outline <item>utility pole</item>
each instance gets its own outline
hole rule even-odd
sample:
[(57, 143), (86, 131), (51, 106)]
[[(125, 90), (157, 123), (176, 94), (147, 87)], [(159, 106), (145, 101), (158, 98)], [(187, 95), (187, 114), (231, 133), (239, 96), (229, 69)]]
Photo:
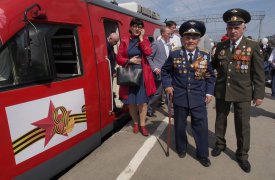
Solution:
[(259, 26), (258, 40), (259, 41), (261, 37), (261, 33), (262, 25), (262, 19), (260, 19)]

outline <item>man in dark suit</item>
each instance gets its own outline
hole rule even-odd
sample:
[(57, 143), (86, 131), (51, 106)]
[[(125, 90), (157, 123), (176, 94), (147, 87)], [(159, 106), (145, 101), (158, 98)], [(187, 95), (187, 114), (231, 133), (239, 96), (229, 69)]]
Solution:
[(187, 120), (187, 116), (191, 114), (191, 124), (193, 136), (196, 144), (196, 155), (199, 161), (203, 166), (207, 167), (212, 164), (208, 158), (209, 154), (208, 149), (208, 123), (206, 105), (211, 101), (214, 90), (215, 75), (210, 62), (210, 55), (208, 52), (202, 51), (197, 47), (201, 37), (205, 34), (206, 29), (203, 23), (195, 20), (191, 20), (183, 23), (180, 27), (179, 32), (182, 37), (183, 47), (170, 52), (169, 56), (162, 68), (161, 73), (162, 84), (165, 90), (168, 94), (173, 96), (174, 116), (175, 124), (174, 123), (175, 131), (176, 150), (180, 158), (185, 157), (187, 148), (187, 137), (186, 132)]
[(226, 147), (225, 135), (227, 123), (227, 117), (229, 113), (231, 104), (234, 103), (234, 118), (237, 141), (236, 159), (240, 167), (247, 173), (251, 171), (251, 166), (248, 160), (248, 153), (250, 146), (250, 114), (251, 100), (257, 106), (261, 105), (264, 97), (265, 89), (265, 79), (263, 67), (263, 58), (258, 42), (248, 39), (243, 35), (246, 28), (246, 23), (250, 22), (251, 16), (247, 11), (242, 9), (230, 9), (223, 14), (223, 19), (227, 24), (227, 28), (226, 28), (229, 39), (223, 42), (217, 44), (216, 52), (212, 61), (213, 67), (218, 71), (215, 89), (216, 105), (216, 121), (215, 125), (216, 147), (211, 151), (212, 156), (219, 156)]
[[(119, 35), (116, 33), (112, 33), (108, 36), (107, 41), (107, 49), (108, 57), (106, 57), (107, 61), (108, 59), (110, 63), (110, 67), (112, 78), (112, 83), (113, 81), (113, 80), (116, 76), (116, 68), (115, 70), (116, 64), (116, 55), (114, 51), (114, 46), (118, 43), (119, 39)], [(115, 101), (115, 94), (113, 91), (113, 107), (116, 112), (117, 109)]]
[(152, 69), (154, 77), (155, 82), (157, 89), (156, 93), (152, 96), (150, 98), (148, 105), (147, 116), (151, 116), (150, 117), (154, 116), (153, 108), (153, 104), (157, 101), (161, 99), (163, 94), (163, 88), (161, 82), (161, 69), (163, 65), (167, 59), (169, 55), (169, 51), (171, 50), (171, 45), (169, 44), (169, 40), (171, 35), (171, 31), (170, 28), (164, 26), (160, 28), (161, 37), (159, 40), (155, 41), (151, 44), (151, 47), (153, 51), (151, 55), (147, 57), (147, 59)]
[(108, 59), (110, 62), (111, 68), (111, 72), (113, 79), (116, 75), (116, 71), (115, 69), (116, 63), (116, 55), (114, 51), (114, 46), (118, 43), (119, 39), (119, 37), (117, 33), (112, 33), (108, 36), (107, 41), (107, 47), (108, 55)]

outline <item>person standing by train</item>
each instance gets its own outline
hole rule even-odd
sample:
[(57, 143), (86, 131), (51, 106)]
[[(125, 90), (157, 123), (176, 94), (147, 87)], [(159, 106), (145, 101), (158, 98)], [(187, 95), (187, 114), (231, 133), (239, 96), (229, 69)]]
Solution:
[(175, 32), (177, 29), (177, 25), (175, 21), (167, 21), (165, 22), (167, 27), (171, 30), (171, 36), (169, 41), (171, 46), (171, 49), (178, 48), (176, 47), (180, 47), (182, 46), (180, 37), (179, 36), (175, 34)]
[[(122, 66), (128, 64), (134, 68), (141, 68), (143, 73), (142, 80), (140, 86), (120, 86), (119, 92), (119, 96), (123, 103), (129, 105), (130, 114), (133, 120), (133, 132), (136, 133), (140, 131), (142, 135), (147, 136), (150, 134), (145, 126), (146, 115), (147, 111), (147, 105), (150, 96), (156, 92), (156, 87), (154, 81), (152, 70), (146, 57), (151, 55), (152, 51), (149, 40), (145, 36), (144, 24), (142, 20), (138, 18), (133, 18), (130, 23), (130, 36), (122, 38), (119, 48), (117, 56), (117, 63)], [(140, 127), (138, 124), (138, 119), (140, 119)]]
[(170, 47), (169, 40), (171, 35), (171, 31), (169, 27), (164, 26), (160, 28), (161, 35), (161, 39), (153, 42), (151, 46), (153, 51), (151, 55), (147, 57), (149, 63), (152, 69), (155, 81), (155, 83), (157, 87), (157, 92), (152, 96), (150, 98), (148, 105), (148, 109), (147, 116), (152, 117), (154, 116), (154, 111), (153, 107), (155, 102), (162, 99), (163, 93), (163, 88), (161, 82), (161, 69), (163, 65), (167, 59), (169, 55), (169, 51), (171, 50), (171, 45)]
[[(107, 52), (108, 54), (107, 59), (110, 63), (111, 72), (112, 80), (112, 84), (113, 82), (113, 81), (116, 76), (116, 68), (115, 70), (116, 64), (116, 55), (114, 50), (114, 46), (117, 45), (117, 44), (119, 40), (119, 35), (117, 33), (113, 32), (107, 38)], [(112, 92), (113, 94), (113, 108), (115, 112), (117, 109), (117, 107), (115, 101), (115, 94), (116, 93)], [(112, 90), (113, 92), (113, 83), (112, 85)]]
[(246, 31), (246, 25), (251, 19), (250, 13), (243, 9), (235, 8), (237, 9), (230, 9), (223, 14), (223, 20), (227, 25), (226, 29), (229, 39), (223, 42), (217, 44), (217, 48), (213, 59), (212, 60), (213, 67), (218, 71), (217, 79), (215, 87), (216, 109), (215, 136), (216, 134), (216, 145), (211, 154), (215, 157), (220, 155), (226, 148), (225, 134), (227, 126), (227, 117), (230, 111), (230, 107), (233, 102), (234, 105), (234, 115), (235, 129), (237, 141), (237, 149), (235, 154), (238, 163), (242, 170), (248, 173), (251, 171), (251, 166), (248, 160), (248, 152), (250, 148), (250, 116), (251, 100), (257, 106), (261, 105), (263, 101), (265, 92), (265, 78), (263, 66), (263, 56), (258, 42), (249, 39), (244, 36), (244, 32)]
[(110, 34), (107, 39), (107, 45), (108, 59), (110, 62), (111, 68), (111, 72), (112, 78), (116, 77), (116, 69), (115, 71), (116, 63), (116, 55), (114, 51), (114, 46), (118, 43), (119, 39), (119, 35), (116, 33), (114, 32)]
[(214, 91), (214, 83), (216, 78), (210, 62), (210, 55), (208, 52), (202, 51), (197, 47), (201, 37), (205, 34), (206, 29), (204, 23), (194, 20), (190, 20), (183, 23), (180, 27), (179, 32), (182, 37), (183, 47), (171, 52), (161, 71), (162, 84), (167, 94), (173, 96), (175, 137), (176, 146), (176, 150), (180, 158), (185, 157), (187, 149), (187, 137), (186, 132), (187, 120), (187, 116), (191, 114), (191, 126), (196, 145), (196, 155), (199, 161), (203, 166), (207, 167), (211, 165), (209, 158), (208, 143), (208, 122), (206, 104), (211, 102)]

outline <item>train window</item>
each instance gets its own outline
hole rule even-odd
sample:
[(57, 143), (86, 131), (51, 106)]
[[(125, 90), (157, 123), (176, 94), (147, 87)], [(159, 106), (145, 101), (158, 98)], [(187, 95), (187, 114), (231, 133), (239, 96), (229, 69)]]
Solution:
[(76, 26), (67, 26), (44, 24), (33, 24), (31, 23), (12, 37), (8, 42), (0, 47), (0, 90), (9, 89), (14, 87), (30, 85), (36, 83), (40, 83), (52, 81), (55, 77), (56, 80), (72, 78), (82, 74)]
[(81, 75), (81, 71), (79, 54), (78, 52), (76, 40), (76, 29), (72, 27), (63, 27), (56, 29), (55, 33), (50, 37), (51, 43), (53, 62), (54, 62), (56, 77), (59, 78), (66, 78), (74, 76)]
[[(47, 80), (51, 79), (51, 75), (49, 67), (48, 59), (46, 51), (46, 43), (44, 37), (38, 29), (32, 28), (28, 28), (28, 36), (26, 36), (26, 29), (24, 29), (19, 32), (7, 43), (1, 47), (0, 52), (0, 89), (11, 88), (17, 86), (30, 84), (43, 82)], [(25, 43), (29, 41), (31, 43)]]

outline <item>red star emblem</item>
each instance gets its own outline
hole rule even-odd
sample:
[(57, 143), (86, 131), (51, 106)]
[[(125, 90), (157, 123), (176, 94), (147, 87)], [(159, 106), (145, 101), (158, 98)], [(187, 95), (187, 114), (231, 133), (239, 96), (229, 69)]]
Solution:
[[(40, 120), (33, 123), (31, 124), (33, 125), (43, 129), (45, 129), (45, 134), (46, 132), (45, 139), (44, 147), (46, 146), (55, 134), (58, 134), (66, 136), (69, 135), (65, 132), (59, 133), (61, 132), (56, 132), (56, 128), (60, 130), (61, 129), (65, 126), (63, 122), (61, 122), (55, 123), (56, 120), (63, 118), (68, 118), (69, 115), (71, 111), (65, 111), (68, 113), (65, 115), (62, 113), (63, 114), (58, 114), (56, 118), (54, 118), (54, 113), (56, 113), (56, 109), (52, 102), (51, 100), (50, 103), (48, 115), (49, 116), (45, 118)], [(68, 116), (67, 117), (63, 117), (66, 116)]]

